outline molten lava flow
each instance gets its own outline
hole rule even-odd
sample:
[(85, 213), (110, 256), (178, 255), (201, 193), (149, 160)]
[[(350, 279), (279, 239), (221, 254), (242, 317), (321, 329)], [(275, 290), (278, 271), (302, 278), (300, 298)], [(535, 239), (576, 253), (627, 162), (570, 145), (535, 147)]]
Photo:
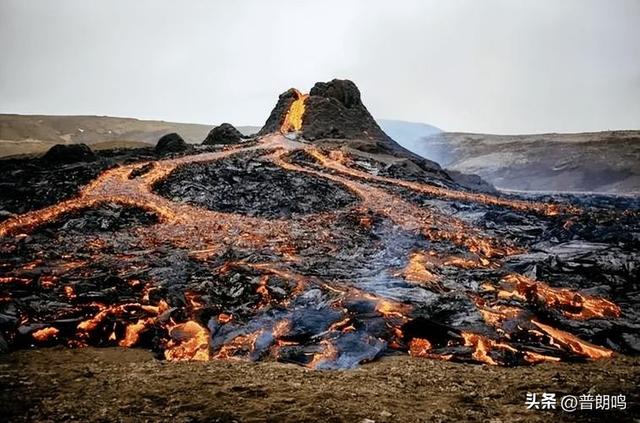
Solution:
[(231, 341), (224, 345), (220, 349), (213, 357), (216, 359), (238, 359), (255, 351), (255, 345), (258, 338), (264, 333), (263, 330), (258, 330), (252, 333), (244, 335), (240, 335), (236, 337)]
[(367, 180), (373, 180), (392, 184), (430, 195), (463, 201), (487, 204), (512, 208), (516, 210), (529, 211), (549, 216), (555, 216), (561, 213), (579, 213), (581, 209), (571, 206), (559, 206), (555, 204), (541, 203), (532, 202), (502, 198), (486, 194), (465, 192), (448, 189), (420, 183), (374, 175), (351, 168), (344, 165), (344, 156), (341, 155), (341, 161), (334, 160), (326, 156), (316, 149), (312, 149), (308, 152), (324, 166), (344, 174)]
[(259, 306), (264, 306), (268, 305), (271, 301), (271, 296), (268, 289), (269, 275), (263, 275), (260, 279), (256, 291), (261, 297), (261, 301)]
[(291, 329), (291, 322), (287, 320), (282, 320), (278, 322), (277, 322), (273, 330), (273, 336), (277, 339), (283, 337), (288, 334)]
[(114, 312), (119, 312), (118, 307), (108, 308), (100, 304), (95, 304), (100, 310), (95, 316), (78, 324), (77, 329), (85, 334), (94, 331), (110, 314)]
[(490, 267), (498, 267), (498, 265), (480, 256), (476, 259), (453, 256), (440, 256), (433, 250), (428, 252), (415, 252), (410, 255), (408, 263), (399, 274), (407, 281), (422, 284), (441, 291), (447, 290), (439, 283), (440, 278), (437, 273), (446, 266), (455, 267), (463, 269), (472, 269)]
[(407, 280), (413, 282), (425, 284), (430, 284), (435, 283), (439, 279), (437, 275), (427, 268), (429, 262), (426, 259), (426, 255), (419, 253), (413, 253), (410, 258), (408, 263), (402, 272), (402, 276)]
[(444, 259), (443, 265), (456, 267), (464, 269), (472, 269), (486, 267), (490, 266), (491, 262), (487, 259), (483, 257), (479, 257), (478, 260), (473, 260), (468, 258), (460, 257), (448, 257)]
[(228, 323), (233, 320), (233, 315), (225, 313), (220, 313), (217, 318), (217, 322), (220, 324), (224, 324)]
[(43, 342), (48, 341), (57, 336), (59, 332), (59, 330), (53, 327), (48, 327), (36, 331), (32, 333), (32, 337), (37, 341), (39, 342)]
[(208, 361), (210, 357), (209, 342), (209, 332), (203, 327), (195, 321), (188, 321), (184, 323), (175, 325), (169, 330), (169, 335), (172, 339), (167, 343), (165, 353), (165, 358), (174, 361)]
[(521, 318), (524, 313), (522, 308), (511, 306), (503, 305), (487, 306), (482, 299), (476, 298), (476, 305), (482, 317), (487, 324), (501, 331), (503, 323), (507, 320), (512, 320)]
[(346, 332), (353, 331), (354, 329), (353, 324), (352, 326), (351, 318), (347, 317), (337, 322), (332, 324), (329, 328), (328, 331), (339, 331)]
[(524, 356), (524, 360), (531, 364), (537, 364), (547, 362), (557, 362), (561, 361), (559, 357), (555, 357), (528, 351), (526, 351)]
[(55, 285), (58, 278), (56, 276), (50, 275), (46, 275), (48, 276), (42, 276), (39, 281), (42, 288), (47, 289), (53, 288)]
[(322, 340), (321, 344), (323, 348), (323, 351), (315, 354), (312, 359), (306, 366), (313, 369), (317, 368), (326, 362), (330, 362), (336, 359), (338, 355), (338, 351), (334, 343), (330, 340)]
[(532, 323), (538, 327), (550, 337), (560, 346), (565, 348), (579, 355), (593, 359), (608, 358), (612, 356), (613, 352), (606, 348), (597, 346), (582, 340), (571, 334), (533, 320)]
[(299, 132), (302, 128), (304, 112), (305, 112), (305, 101), (309, 94), (303, 94), (296, 90), (295, 91), (296, 98), (291, 104), (286, 114), (280, 130), (284, 134), (292, 132)]
[(136, 323), (128, 325), (126, 328), (124, 338), (119, 341), (118, 344), (123, 347), (133, 347), (138, 343), (141, 332), (147, 329), (155, 321), (152, 319), (139, 319)]
[(504, 279), (510, 289), (501, 291), (498, 295), (503, 298), (516, 298), (521, 300), (544, 304), (548, 309), (557, 309), (561, 311), (565, 317), (577, 320), (585, 320), (595, 318), (616, 318), (620, 316), (621, 312), (620, 307), (613, 303), (602, 298), (584, 295), (568, 289), (557, 288), (553, 288), (542, 282), (532, 280), (524, 276), (515, 274), (507, 275)]
[(14, 277), (0, 277), (0, 284), (5, 284), (10, 285), (8, 284), (23, 285), (27, 285), (31, 284), (32, 280), (31, 279)]
[(64, 289), (65, 294), (69, 300), (73, 300), (77, 297), (74, 287), (70, 286), (65, 286)]
[[(306, 173), (331, 180), (344, 185), (360, 198), (362, 203), (360, 207), (364, 207), (376, 213), (386, 216), (405, 229), (411, 231), (420, 230), (427, 239), (434, 241), (449, 241), (466, 248), (472, 253), (490, 258), (499, 257), (516, 253), (522, 250), (509, 246), (499, 246), (496, 240), (483, 236), (460, 220), (440, 214), (436, 215), (428, 209), (416, 206), (386, 192), (385, 190), (337, 175), (301, 167), (283, 160), (284, 152), (278, 152), (268, 157), (275, 163), (287, 170)], [(338, 165), (337, 169), (328, 165), (338, 162), (332, 161), (313, 148), (309, 151), (325, 165), (334, 170), (342, 169), (342, 165)], [(366, 173), (353, 171), (363, 179), (377, 181), (376, 177)], [(349, 175), (349, 172), (341, 172)]]
[(191, 310), (198, 310), (204, 307), (205, 305), (200, 298), (199, 294), (192, 291), (185, 291), (184, 295), (185, 299), (189, 305)]
[(501, 350), (513, 353), (518, 352), (515, 348), (507, 344), (498, 342), (478, 334), (464, 332), (460, 332), (465, 342), (465, 346), (469, 346), (475, 348), (472, 354), (472, 358), (482, 363), (493, 365), (498, 365), (499, 363), (489, 355), (489, 352), (493, 350)]
[[(254, 227), (261, 219), (237, 219), (232, 215), (204, 210), (184, 204), (172, 202), (152, 192), (154, 185), (165, 178), (178, 167), (190, 163), (209, 162), (227, 157), (242, 151), (282, 149), (287, 150), (295, 148), (291, 141), (268, 138), (261, 144), (242, 148), (236, 147), (221, 151), (177, 158), (157, 162), (153, 169), (141, 177), (130, 180), (128, 176), (133, 169), (141, 165), (138, 163), (109, 169), (83, 188), (79, 196), (42, 209), (20, 215), (0, 223), (0, 237), (18, 234), (31, 231), (41, 225), (55, 220), (63, 215), (88, 209), (107, 203), (113, 203), (143, 208), (156, 214), (163, 224), (156, 228), (164, 231), (160, 234), (165, 239), (171, 240), (177, 244), (187, 236), (191, 238), (185, 243), (193, 249), (196, 240), (200, 238), (202, 243), (208, 240), (202, 238), (202, 233), (213, 233), (230, 226), (234, 228), (247, 228), (247, 224)], [(210, 241), (209, 245), (217, 242)]]
[(375, 310), (384, 316), (389, 317), (394, 317), (405, 318), (408, 308), (407, 306), (398, 303), (390, 300), (381, 299), (377, 302)]
[(420, 338), (413, 338), (409, 344), (409, 354), (416, 357), (425, 357), (429, 355), (432, 348), (431, 344), (428, 340)]
[[(29, 335), (38, 342), (58, 341), (77, 346), (96, 345), (149, 346), (151, 338), (159, 339), (167, 360), (199, 360), (241, 358), (255, 359), (267, 353), (264, 344), (269, 343), (269, 352), (275, 358), (288, 347), (312, 347), (301, 352), (308, 367), (315, 368), (334, 362), (345, 347), (338, 336), (353, 336), (367, 328), (367, 319), (373, 319), (376, 340), (417, 357), (447, 360), (460, 358), (488, 364), (511, 364), (514, 356), (520, 364), (559, 360), (567, 351), (591, 358), (610, 357), (611, 351), (582, 341), (573, 335), (531, 320), (540, 307), (555, 309), (570, 319), (617, 318), (621, 308), (609, 301), (558, 288), (517, 275), (505, 276), (500, 287), (488, 280), (479, 292), (461, 291), (453, 294), (471, 298), (487, 325), (498, 341), (475, 333), (462, 333), (445, 342), (428, 334), (405, 335), (405, 325), (414, 321), (419, 309), (390, 289), (389, 299), (362, 288), (357, 281), (321, 277), (325, 261), (312, 264), (310, 273), (297, 273), (317, 247), (341, 256), (339, 235), (331, 230), (341, 214), (329, 212), (287, 219), (273, 219), (208, 210), (166, 199), (153, 192), (154, 186), (180, 166), (217, 160), (251, 152), (262, 154), (260, 159), (288, 171), (305, 173), (338, 184), (360, 201), (346, 211), (357, 230), (383, 244), (389, 240), (378, 237), (381, 222), (416, 237), (415, 243), (393, 258), (408, 262), (397, 274), (385, 273), (383, 277), (425, 294), (421, 287), (404, 282), (413, 282), (429, 289), (430, 299), (446, 291), (441, 284), (450, 273), (502, 275), (503, 258), (525, 250), (509, 241), (488, 235), (484, 228), (462, 220), (436, 208), (420, 206), (397, 194), (398, 189), (436, 197), (490, 205), (550, 216), (560, 213), (578, 213), (576, 208), (490, 196), (379, 176), (355, 169), (355, 164), (342, 149), (326, 154), (311, 146), (273, 134), (252, 145), (155, 162), (148, 172), (130, 180), (131, 171), (145, 164), (138, 163), (109, 169), (84, 188), (77, 197), (0, 223), (0, 236), (27, 237), (24, 233), (72, 212), (78, 212), (109, 202), (139, 207), (156, 215), (158, 223), (134, 228), (136, 249), (146, 252), (170, 246), (186, 251), (190, 260), (197, 263), (213, 262), (211, 280), (246, 271), (250, 276), (252, 299), (248, 303), (238, 294), (241, 307), (225, 304), (210, 289), (209, 280), (170, 296), (154, 278), (144, 278), (146, 264), (134, 261), (136, 254), (115, 256), (116, 261), (129, 263), (122, 279), (128, 296), (119, 303), (90, 303), (83, 288), (64, 275), (91, 277), (91, 261), (109, 254), (114, 247), (100, 238), (86, 239), (86, 255), (79, 261), (67, 256), (50, 264), (39, 258), (23, 265), (22, 269), (0, 277), (2, 300), (28, 290), (42, 290), (73, 307), (73, 319), (82, 319), (71, 337), (54, 326), (66, 320), (55, 317), (48, 322), (38, 316), (25, 315), (21, 323), (39, 328)], [(299, 300), (310, 301), (332, 317), (319, 333), (299, 339), (300, 323), (284, 314), (275, 314), (268, 325), (242, 326), (256, 316), (303, 310)], [(306, 95), (297, 93), (280, 128), (282, 133), (302, 130)], [(308, 154), (318, 162), (297, 164), (290, 159), (295, 152)], [(519, 341), (527, 336), (541, 340), (530, 351)], [(222, 327), (239, 330), (226, 338), (215, 331)], [(348, 300), (354, 300), (363, 311), (353, 311)], [(413, 248), (430, 248), (429, 252), (409, 252)], [(282, 279), (296, 288), (283, 290)], [(227, 254), (247, 261), (229, 261)], [(42, 265), (46, 271), (28, 272)]]
[(431, 343), (427, 339), (421, 338), (413, 338), (409, 343), (409, 349), (408, 351), (410, 356), (437, 360), (448, 361), (452, 360), (453, 356), (452, 354), (441, 354), (433, 352), (433, 348)]
[(375, 311), (388, 318), (408, 319), (407, 315), (411, 312), (411, 306), (400, 302), (384, 298), (368, 293), (360, 291), (356, 289), (351, 289), (350, 291), (352, 296), (361, 299), (368, 301), (375, 305)]

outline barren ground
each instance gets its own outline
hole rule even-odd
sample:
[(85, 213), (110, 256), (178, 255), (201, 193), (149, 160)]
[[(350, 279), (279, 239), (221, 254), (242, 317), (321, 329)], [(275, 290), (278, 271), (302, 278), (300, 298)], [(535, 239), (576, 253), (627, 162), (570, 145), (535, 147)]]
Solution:
[[(610, 421), (633, 421), (638, 415), (640, 359), (619, 356), (614, 359), (581, 364), (565, 363), (513, 368), (460, 364), (399, 356), (385, 358), (349, 371), (311, 371), (298, 366), (269, 362), (214, 361), (205, 363), (170, 363), (153, 359), (150, 353), (137, 349), (93, 348), (77, 350), (53, 348), (15, 352), (0, 357), (0, 419), (8, 421), (153, 421), (170, 420), (176, 422), (204, 421), (225, 422), (361, 422), (368, 419), (378, 422), (465, 421)], [(574, 413), (527, 410), (524, 403), (527, 391), (577, 395), (588, 392), (608, 394), (627, 394), (627, 411), (590, 412)]]

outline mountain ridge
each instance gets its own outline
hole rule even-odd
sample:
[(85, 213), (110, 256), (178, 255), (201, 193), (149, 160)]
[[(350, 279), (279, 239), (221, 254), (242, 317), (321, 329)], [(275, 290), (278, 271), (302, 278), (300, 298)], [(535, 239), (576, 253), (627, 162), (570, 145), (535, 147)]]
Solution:
[(477, 174), (500, 189), (531, 191), (558, 191), (620, 193), (640, 193), (640, 130), (608, 131), (564, 134), (560, 133), (513, 135), (501, 135), (455, 132), (445, 132), (424, 137), (413, 151), (439, 163), (445, 168), (460, 172)]

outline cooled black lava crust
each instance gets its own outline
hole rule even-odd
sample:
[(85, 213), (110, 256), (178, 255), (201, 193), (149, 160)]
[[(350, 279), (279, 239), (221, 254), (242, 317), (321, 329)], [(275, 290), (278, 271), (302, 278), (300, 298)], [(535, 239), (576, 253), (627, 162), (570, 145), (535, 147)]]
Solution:
[(128, 206), (112, 203), (98, 204), (98, 206), (64, 214), (45, 225), (41, 226), (34, 232), (34, 236), (42, 234), (49, 236), (52, 232), (59, 231), (63, 234), (69, 234), (88, 235), (102, 232), (109, 233), (157, 223), (159, 219), (153, 213), (138, 207)]
[(271, 163), (252, 159), (245, 159), (236, 157), (208, 163), (191, 164), (177, 169), (165, 180), (156, 185), (155, 192), (174, 201), (184, 202), (216, 211), (239, 213), (251, 216), (270, 217), (288, 217), (294, 214), (308, 214), (340, 209), (357, 201), (357, 197), (345, 188), (330, 181), (301, 173), (285, 170)]

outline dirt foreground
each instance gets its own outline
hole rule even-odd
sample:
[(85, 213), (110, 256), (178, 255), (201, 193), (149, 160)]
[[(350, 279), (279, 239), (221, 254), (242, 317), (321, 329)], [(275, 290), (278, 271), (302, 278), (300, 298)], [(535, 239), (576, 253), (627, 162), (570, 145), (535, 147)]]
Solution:
[[(271, 362), (256, 363), (217, 361), (202, 363), (170, 363), (156, 360), (146, 351), (111, 348), (74, 350), (54, 348), (17, 352), (0, 356), (0, 420), (13, 421), (157, 421), (170, 420), (176, 422), (332, 422), (521, 421), (632, 421), (639, 416), (640, 359), (624, 357), (583, 364), (565, 363), (513, 368), (460, 364), (405, 357), (388, 357), (349, 371), (312, 371), (297, 366)], [(554, 392), (558, 395), (605, 394), (626, 394), (627, 410), (567, 412), (526, 410), (525, 397), (527, 392)]]

